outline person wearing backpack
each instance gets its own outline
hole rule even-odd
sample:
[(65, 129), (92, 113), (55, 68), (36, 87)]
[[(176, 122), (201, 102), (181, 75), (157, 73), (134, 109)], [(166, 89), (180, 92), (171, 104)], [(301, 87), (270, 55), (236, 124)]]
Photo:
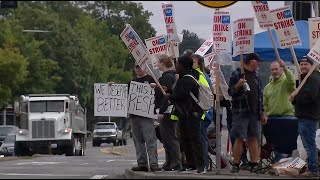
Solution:
[[(203, 156), (205, 169), (208, 169), (209, 164), (208, 151), (208, 143), (207, 132), (208, 126), (212, 123), (213, 119), (213, 110), (214, 112), (213, 105), (208, 112), (207, 110), (204, 114), (203, 114), (200, 128), (201, 136), (200, 134), (201, 141), (203, 148)], [(209, 76), (206, 72), (204, 72), (205, 67), (204, 66), (204, 61), (203, 57), (197, 54), (193, 54), (195, 55), (192, 55), (193, 61), (193, 68), (198, 71), (200, 75), (198, 81), (200, 83), (210, 88), (210, 89), (213, 95), (213, 90), (212, 83)]]
[[(155, 114), (158, 114), (159, 127), (160, 131), (160, 135), (165, 151), (165, 162), (162, 167), (162, 170), (167, 171), (172, 171), (176, 170), (181, 171), (182, 169), (181, 155), (180, 150), (180, 145), (176, 134), (177, 120), (171, 120), (170, 117), (173, 106), (169, 101), (165, 99), (158, 86), (155, 90), (155, 106), (154, 110)], [(157, 65), (159, 70), (164, 74), (159, 78), (159, 82), (163, 88), (167, 92), (173, 92), (173, 86), (176, 80), (175, 71), (173, 68), (173, 62), (168, 55), (162, 54), (164, 55), (160, 55)], [(156, 83), (151, 85), (156, 86)]]
[[(193, 79), (199, 79), (199, 72), (193, 69), (193, 61), (191, 57), (185, 55), (179, 57), (177, 62), (176, 73), (180, 76), (173, 90), (173, 94), (166, 94), (165, 97), (169, 99), (174, 105), (176, 110), (176, 114), (179, 118), (178, 125), (180, 129), (181, 144), (186, 156), (187, 164), (188, 167), (196, 166), (197, 173), (204, 173), (203, 151), (200, 139), (200, 124), (201, 118), (204, 112), (203, 110), (190, 95), (191, 92), (197, 98), (199, 94), (199, 88), (200, 86), (196, 80)], [(195, 164), (192, 164), (194, 160)]]

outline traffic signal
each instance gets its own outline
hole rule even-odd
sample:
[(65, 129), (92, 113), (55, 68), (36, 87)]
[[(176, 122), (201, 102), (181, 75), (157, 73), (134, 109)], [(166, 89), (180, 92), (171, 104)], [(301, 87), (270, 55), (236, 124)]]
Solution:
[(1, 1), (0, 6), (0, 8), (17, 8), (17, 1)]

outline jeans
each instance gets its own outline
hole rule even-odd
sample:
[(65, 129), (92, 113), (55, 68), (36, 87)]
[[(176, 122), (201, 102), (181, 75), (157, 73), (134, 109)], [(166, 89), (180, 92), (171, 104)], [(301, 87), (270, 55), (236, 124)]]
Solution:
[(316, 144), (315, 142), (317, 126), (317, 121), (315, 120), (299, 118), (298, 121), (298, 130), (301, 137), (302, 143), (307, 153), (308, 157), (308, 168), (309, 172), (319, 174), (318, 163), (318, 156)]
[(208, 144), (207, 131), (208, 127), (211, 123), (210, 121), (204, 120), (202, 120), (200, 126), (201, 126), (200, 128), (200, 132), (201, 142), (203, 149), (203, 157), (205, 168), (209, 169), (208, 168), (209, 163), (208, 156)]

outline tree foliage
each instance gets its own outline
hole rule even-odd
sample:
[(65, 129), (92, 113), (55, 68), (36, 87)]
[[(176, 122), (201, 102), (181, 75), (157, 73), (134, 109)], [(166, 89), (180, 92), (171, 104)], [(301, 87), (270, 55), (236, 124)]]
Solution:
[[(130, 23), (138, 33), (142, 39), (148, 38), (154, 36), (156, 32), (152, 26), (148, 23), (151, 13), (144, 10), (141, 4), (127, 1), (33, 1), (19, 1), (19, 7), (13, 10), (4, 10), (0, 11), (1, 20), (0, 39), (0, 107), (2, 108), (19, 96), (23, 94), (34, 93), (55, 93), (74, 94), (78, 95), (82, 105), (88, 109), (88, 121), (93, 120), (93, 83), (105, 83), (109, 81), (113, 81), (119, 83), (126, 83), (132, 78), (132, 69), (134, 61), (129, 52), (122, 41), (119, 36), (124, 28), (126, 23)], [(42, 30), (51, 31), (45, 33), (23, 32), (23, 30)]]

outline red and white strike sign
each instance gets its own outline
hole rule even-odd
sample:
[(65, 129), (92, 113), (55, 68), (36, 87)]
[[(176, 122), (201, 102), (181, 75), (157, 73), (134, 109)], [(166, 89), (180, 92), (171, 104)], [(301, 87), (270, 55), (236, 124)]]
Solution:
[(260, 28), (264, 29), (268, 28), (272, 28), (273, 26), (272, 20), (269, 15), (269, 9), (268, 2), (266, 1), (251, 1), (256, 16), (260, 26)]
[(127, 24), (125, 28), (121, 34), (120, 35), (121, 38), (133, 56), (138, 65), (143, 69), (147, 68), (146, 67), (146, 64), (149, 60), (149, 55), (145, 47), (140, 38), (131, 26), (132, 25)]
[(213, 17), (213, 33), (212, 31), (214, 45), (213, 46), (214, 51), (218, 53), (226, 53), (231, 52), (231, 41), (232, 43), (231, 28), (230, 21), (231, 15), (230, 11), (215, 10)]
[(283, 6), (285, 7), (278, 8), (270, 11), (270, 15), (273, 21), (274, 28), (276, 32), (277, 38), (281, 48), (287, 48), (291, 46), (297, 45), (301, 45), (301, 42), (299, 34), (295, 25), (294, 19), (289, 6)]
[(310, 18), (308, 19), (309, 27), (309, 37), (310, 45), (310, 49), (314, 46), (318, 39), (320, 39), (320, 17), (316, 17), (314, 18)]
[(252, 17), (250, 18), (245, 18), (239, 19), (234, 22), (233, 29), (233, 34), (234, 38), (233, 43), (233, 57), (235, 57), (241, 54), (249, 54), (254, 52), (254, 18)]

